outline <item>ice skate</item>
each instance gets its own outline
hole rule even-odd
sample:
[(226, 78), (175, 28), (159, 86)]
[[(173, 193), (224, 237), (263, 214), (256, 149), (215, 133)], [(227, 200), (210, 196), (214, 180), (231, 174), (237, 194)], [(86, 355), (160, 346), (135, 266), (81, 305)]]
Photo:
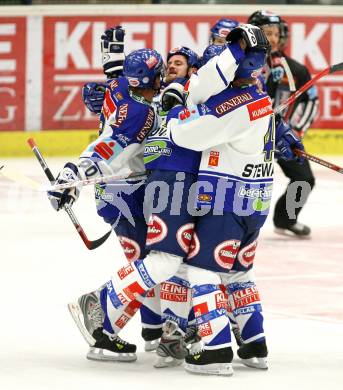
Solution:
[(263, 342), (253, 342), (243, 345), (238, 349), (237, 353), (241, 360), (243, 364), (249, 367), (260, 369), (264, 369), (264, 370), (268, 369), (267, 359), (268, 352), (266, 342), (262, 341)]
[(146, 352), (151, 352), (156, 350), (159, 344), (160, 338), (162, 335), (162, 328), (142, 328), (142, 330), (141, 335), (145, 342), (145, 344), (144, 348)]
[(100, 293), (101, 289), (92, 292), (81, 296), (76, 303), (72, 303), (68, 304), (68, 308), (75, 322), (84, 338), (90, 347), (86, 357), (91, 360), (110, 361), (121, 361), (125, 362), (130, 361), (135, 361), (137, 358), (135, 353), (136, 351), (136, 346), (123, 340), (117, 335), (104, 334), (102, 326), (104, 319), (104, 313), (101, 307), (100, 298)]
[(298, 222), (294, 223), (296, 224), (287, 227), (281, 228), (283, 227), (275, 227), (275, 233), (278, 234), (290, 237), (295, 237), (303, 239), (307, 239), (311, 238), (310, 233), (311, 235), (311, 229), (307, 226)]
[(191, 373), (203, 375), (210, 375), (229, 376), (233, 375), (232, 361), (233, 357), (233, 352), (231, 346), (226, 348), (214, 349), (208, 350), (204, 349), (199, 352), (195, 354), (190, 355), (185, 358), (186, 363), (185, 366), (186, 371)]
[(78, 302), (68, 304), (68, 308), (75, 322), (86, 341), (90, 346), (94, 345), (96, 341), (92, 335), (96, 329), (101, 327), (104, 319), (104, 314), (100, 302), (100, 289), (95, 291), (87, 294), (82, 295), (78, 300)]
[(112, 335), (103, 332), (103, 328), (99, 328), (94, 331), (92, 335), (96, 341), (94, 345), (90, 348), (86, 358), (90, 360), (105, 361), (131, 362), (137, 360), (136, 351), (136, 345), (127, 342), (123, 340), (116, 334)]
[(184, 335), (178, 326), (176, 322), (168, 320), (163, 324), (163, 333), (159, 344), (156, 350), (156, 354), (160, 357), (154, 365), (155, 368), (160, 368), (177, 366), (182, 364), (185, 358), (189, 353), (184, 339)]

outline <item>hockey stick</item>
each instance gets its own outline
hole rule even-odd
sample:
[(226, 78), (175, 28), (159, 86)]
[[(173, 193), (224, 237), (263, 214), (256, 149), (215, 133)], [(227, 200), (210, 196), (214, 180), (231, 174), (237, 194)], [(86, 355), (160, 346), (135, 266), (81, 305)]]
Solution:
[[(112, 230), (108, 232), (100, 238), (93, 241), (89, 240), (83, 229), (77, 219), (75, 215), (70, 206), (66, 205), (62, 208), (64, 208), (77, 231), (81, 238), (84, 243), (89, 250), (92, 250), (97, 248), (103, 244), (111, 234)], [(52, 173), (37, 146), (33, 138), (27, 139), (27, 141), (43, 170), (48, 179), (52, 183), (54, 183), (55, 179)]]
[(283, 103), (282, 103), (277, 107), (275, 108), (274, 112), (277, 114), (281, 112), (291, 104), (301, 95), (305, 92), (311, 87), (313, 86), (313, 84), (326, 75), (334, 73), (338, 71), (343, 71), (343, 62), (330, 66), (326, 68), (315, 76), (296, 91)]
[(125, 175), (119, 175), (115, 174), (106, 176), (100, 176), (92, 179), (88, 179), (76, 181), (68, 183), (48, 186), (43, 186), (38, 190), (43, 191), (53, 191), (70, 188), (81, 185), (81, 186), (98, 184), (99, 183), (104, 183), (114, 181), (125, 181), (131, 179), (137, 179), (135, 180), (145, 179), (146, 175), (146, 172), (139, 172), (135, 173), (129, 173)]
[(318, 164), (326, 167), (339, 173), (343, 174), (343, 168), (329, 162), (307, 153), (305, 151), (298, 149), (293, 149), (293, 151), (297, 156), (306, 158), (307, 159)]

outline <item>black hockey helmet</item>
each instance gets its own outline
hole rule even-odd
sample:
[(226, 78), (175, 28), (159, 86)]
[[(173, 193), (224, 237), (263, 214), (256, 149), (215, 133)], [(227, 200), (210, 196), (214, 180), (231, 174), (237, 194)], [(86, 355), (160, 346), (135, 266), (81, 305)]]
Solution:
[(253, 13), (248, 19), (247, 23), (259, 26), (275, 24), (279, 27), (280, 35), (280, 44), (284, 46), (286, 45), (288, 38), (288, 27), (287, 22), (278, 15), (272, 12), (264, 10), (260, 10)]

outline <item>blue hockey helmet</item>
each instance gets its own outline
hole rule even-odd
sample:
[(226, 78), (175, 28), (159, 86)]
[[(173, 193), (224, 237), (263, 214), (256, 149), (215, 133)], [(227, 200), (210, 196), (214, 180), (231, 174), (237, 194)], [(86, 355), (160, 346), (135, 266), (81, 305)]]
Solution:
[(220, 19), (214, 24), (210, 30), (210, 38), (209, 43), (212, 44), (214, 39), (219, 37), (221, 38), (225, 38), (232, 29), (238, 26), (238, 21), (229, 19), (221, 18), (223, 19)]
[(257, 78), (261, 73), (266, 61), (268, 50), (261, 48), (251, 48), (247, 53), (243, 60), (240, 63), (236, 71), (235, 75), (236, 79), (242, 79)]
[(123, 69), (123, 73), (124, 77), (128, 80), (130, 86), (144, 88), (153, 88), (156, 77), (160, 76), (163, 72), (164, 66), (162, 57), (156, 50), (150, 49), (140, 49), (130, 53), (125, 59)]
[(168, 52), (167, 57), (167, 63), (171, 57), (175, 55), (181, 55), (185, 57), (189, 66), (192, 67), (199, 69), (201, 65), (201, 62), (199, 57), (194, 51), (189, 48), (184, 46), (180, 46), (175, 48)]
[(212, 58), (222, 53), (227, 47), (227, 45), (217, 45), (211, 44), (204, 50), (202, 58), (202, 65), (204, 65)]

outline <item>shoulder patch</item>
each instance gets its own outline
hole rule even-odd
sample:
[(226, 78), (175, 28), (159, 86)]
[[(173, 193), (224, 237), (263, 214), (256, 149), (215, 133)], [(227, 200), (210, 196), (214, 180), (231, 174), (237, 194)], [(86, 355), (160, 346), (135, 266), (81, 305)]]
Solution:
[(271, 115), (273, 112), (272, 104), (271, 100), (269, 96), (267, 96), (263, 98), (253, 102), (247, 105), (248, 110), (250, 119), (250, 121), (253, 121), (268, 115)]

